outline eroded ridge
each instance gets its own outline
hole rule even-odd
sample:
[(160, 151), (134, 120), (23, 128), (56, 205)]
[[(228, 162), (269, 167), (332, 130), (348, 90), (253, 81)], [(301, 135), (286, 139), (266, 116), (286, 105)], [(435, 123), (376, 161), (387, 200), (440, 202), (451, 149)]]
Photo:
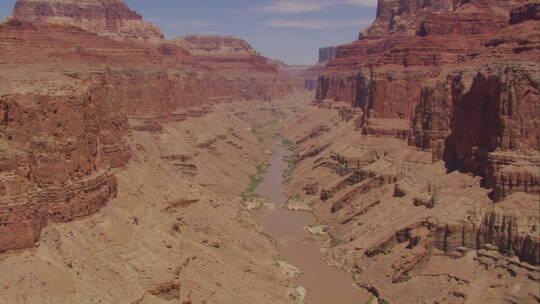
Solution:
[[(311, 207), (324, 225), (328, 226), (327, 234), (332, 239), (324, 255), (328, 261), (346, 269), (354, 275), (355, 282), (389, 303), (415, 303), (420, 298), (453, 303), (475, 303), (494, 298), (506, 299), (511, 298), (522, 304), (534, 299), (539, 272), (539, 241), (537, 233), (538, 221), (538, 200), (536, 196), (525, 192), (515, 192), (495, 204), (488, 189), (483, 188), (483, 178), (458, 171), (449, 173), (443, 161), (433, 162), (432, 153), (409, 145), (402, 139), (386, 136), (359, 135), (353, 119), (343, 119), (340, 107), (333, 103), (326, 106), (314, 106), (304, 118), (290, 122), (297, 127), (285, 133), (295, 139), (300, 151), (294, 170), (286, 187), (288, 195), (311, 202)], [(324, 129), (317, 124), (322, 119), (334, 128)], [(519, 293), (511, 290), (517, 283), (522, 288)], [(427, 292), (424, 287), (426, 283), (436, 290)]]
[[(206, 38), (205, 43), (216, 43), (216, 51), (203, 58), (191, 53), (191, 49), (184, 48), (162, 38), (160, 30), (147, 23), (121, 1), (21, 1), (16, 3), (12, 16), (0, 25), (1, 62), (3, 66), (0, 88), (0, 161), (1, 229), (0, 251), (30, 247), (39, 240), (40, 231), (50, 222), (65, 222), (93, 214), (117, 196), (117, 182), (111, 170), (128, 166), (134, 150), (128, 145), (133, 131), (161, 132), (166, 124), (209, 114), (211, 105), (239, 100), (269, 100), (282, 97), (292, 92), (287, 75), (282, 75), (244, 41), (235, 38), (233, 47), (218, 42), (233, 38), (214, 36)], [(239, 50), (236, 45), (244, 46), (247, 51)]]
[(421, 301), (447, 303), (517, 302), (524, 303), (538, 301), (537, 288), (540, 257), (540, 240), (538, 236), (539, 186), (538, 106), (540, 93), (538, 36), (534, 34), (539, 22), (536, 3), (470, 2), (448, 6), (443, 2), (430, 4), (420, 10), (407, 2), (397, 4), (382, 1), (379, 5), (377, 21), (353, 43), (338, 47), (335, 59), (330, 61), (319, 80), (317, 95), (312, 107), (304, 117), (290, 122), (285, 134), (299, 146), (299, 155), (288, 188), (289, 196), (299, 195), (313, 202), (315, 212), (329, 227), (329, 235), (335, 239), (324, 256), (353, 273), (358, 284), (389, 303), (417, 303)]

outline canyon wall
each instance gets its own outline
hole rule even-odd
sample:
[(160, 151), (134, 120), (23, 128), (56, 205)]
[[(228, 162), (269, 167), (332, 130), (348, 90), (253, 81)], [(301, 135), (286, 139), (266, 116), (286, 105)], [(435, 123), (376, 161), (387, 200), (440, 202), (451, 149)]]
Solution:
[(50, 222), (64, 222), (95, 213), (116, 195), (117, 181), (108, 168), (117, 168), (125, 166), (130, 159), (131, 151), (124, 138), (129, 132), (128, 118), (115, 110), (121, 105), (110, 99), (99, 99), (91, 92), (80, 94), (69, 94), (58, 96), (35, 94), (11, 94), (0, 96), (0, 132), (2, 152), (0, 159), (0, 194), (2, 198), (0, 208), (0, 251), (25, 248), (33, 245), (39, 238), (41, 229)]
[[(284, 132), (298, 144), (299, 153), (287, 192), (291, 196), (307, 202), (325, 225), (331, 239), (323, 255), (332, 263), (351, 272), (357, 284), (388, 303), (530, 303), (538, 300), (537, 294), (540, 254), (539, 222), (540, 148), (539, 144), (540, 70), (538, 63), (540, 52), (538, 3), (519, 1), (416, 2), (381, 0), (379, 4), (377, 19), (355, 42), (337, 47), (336, 58), (330, 61), (319, 79), (314, 107), (302, 118), (291, 122)], [(511, 288), (519, 285), (519, 292)]]
[[(39, 245), (29, 249), (1, 253), (0, 303), (90, 303), (94, 302), (111, 303), (231, 303), (253, 304), (254, 299), (266, 299), (269, 303), (294, 304), (287, 296), (292, 290), (287, 279), (273, 263), (279, 253), (239, 198), (260, 164), (266, 159), (265, 146), (252, 131), (252, 127), (282, 118), (292, 111), (292, 101), (275, 99), (271, 101), (236, 101), (207, 105), (200, 109), (186, 109), (187, 120), (162, 123), (161, 128), (140, 127), (136, 118), (129, 117), (130, 135), (122, 137), (129, 146), (130, 159), (126, 166), (109, 170), (108, 175), (115, 180), (108, 186), (98, 174), (89, 181), (81, 180), (72, 187), (66, 183), (67, 196), (61, 190), (61, 186), (31, 194), (38, 214), (50, 217), (39, 235)], [(76, 156), (81, 156), (81, 170), (87, 170), (80, 148), (72, 153), (73, 157), (48, 163), (51, 175), (40, 165), (39, 178), (62, 176), (61, 172), (51, 170), (77, 162)], [(82, 134), (76, 123), (86, 110), (73, 99), (73, 105), (79, 115), (63, 110), (61, 115), (74, 115), (67, 125), (74, 135)], [(27, 237), (22, 227), (9, 222), (14, 235), (21, 240)], [(40, 124), (39, 105), (33, 109), (23, 108)], [(42, 163), (47, 152), (36, 148), (37, 160)], [(102, 98), (92, 98), (96, 104), (107, 104)], [(113, 114), (122, 107), (115, 105), (116, 109), (106, 109)], [(22, 163), (19, 159), (12, 159), (13, 166)], [(13, 212), (11, 220), (16, 221), (18, 214)], [(76, 216), (74, 221), (68, 221), (72, 215)], [(99, 199), (107, 205), (99, 205)], [(77, 214), (79, 206), (83, 212)], [(63, 201), (66, 196), (72, 200)]]
[[(494, 189), (495, 201), (512, 192), (509, 188), (538, 193), (538, 177), (525, 168), (523, 180), (518, 174), (508, 178), (521, 180), (513, 182), (524, 186), (504, 186), (496, 164), (489, 161), (487, 153), (507, 151), (526, 154), (529, 164), (523, 168), (536, 165), (533, 155), (540, 151), (537, 141), (538, 120), (528, 113), (537, 106), (538, 78), (538, 65), (534, 63), (538, 53), (538, 40), (534, 34), (537, 23), (534, 13), (526, 13), (533, 4), (510, 3), (506, 1), (489, 3), (478, 2), (456, 3), (437, 2), (419, 7), (410, 3), (382, 1), (378, 9), (377, 20), (361, 35), (361, 39), (350, 44), (338, 47), (336, 58), (330, 62), (319, 80), (317, 99), (343, 101), (362, 110), (363, 114), (359, 122), (364, 134), (385, 134), (409, 139), (409, 143), (424, 149), (432, 149), (434, 161), (445, 158), (450, 167), (468, 170), (486, 177), (486, 186)], [(486, 129), (493, 134), (490, 139), (479, 129), (478, 135), (462, 134), (472, 131), (473, 127)], [(470, 161), (473, 153), (478, 153), (474, 164)], [(484, 119), (487, 115), (491, 118), (487, 126)], [(507, 158), (506, 164), (518, 162)], [(463, 141), (470, 142), (465, 149)], [(508, 107), (517, 110), (508, 112)]]
[(274, 65), (269, 63), (267, 58), (263, 57), (245, 41), (239, 38), (230, 36), (206, 35), (190, 35), (171, 40), (171, 43), (181, 47), (189, 52), (198, 63), (211, 70), (223, 73), (246, 76), (246, 73), (255, 72), (277, 73), (278, 72)]
[(258, 55), (257, 51), (250, 46), (247, 42), (239, 38), (231, 36), (205, 35), (189, 35), (172, 40), (177, 44), (186, 48), (191, 54), (200, 55), (241, 55), (245, 56)]
[[(244, 41), (227, 37), (188, 38), (203, 53), (163, 40), (159, 29), (143, 22), (141, 17), (120, 1), (35, 1), (21, 0), (16, 3), (12, 18), (0, 25), (0, 61), (4, 67), (0, 78), (0, 228), (0, 251), (30, 247), (38, 241), (42, 229), (50, 222), (65, 222), (95, 213), (116, 195), (118, 185), (112, 169), (126, 167), (133, 153), (128, 143), (132, 131), (160, 132), (167, 123), (204, 115), (212, 104), (242, 100), (267, 100), (288, 95), (293, 89), (288, 77), (280, 73)], [(209, 50), (209, 45), (217, 45), (218, 51)]]
[(63, 25), (70, 25), (80, 27), (86, 30), (98, 33), (111, 38), (124, 40), (125, 39), (134, 41), (158, 43), (163, 41), (163, 35), (160, 29), (156, 26), (144, 21), (140, 15), (130, 9), (123, 1), (91, 0), (17, 0), (12, 15), (15, 19), (31, 21), (39, 21)]

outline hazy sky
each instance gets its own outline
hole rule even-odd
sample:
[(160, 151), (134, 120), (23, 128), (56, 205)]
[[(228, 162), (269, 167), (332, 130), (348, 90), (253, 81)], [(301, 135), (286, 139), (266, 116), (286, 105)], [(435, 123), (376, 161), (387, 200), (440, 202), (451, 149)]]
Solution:
[[(188, 34), (213, 34), (238, 36), (246, 40), (266, 57), (282, 60), (290, 64), (313, 64), (317, 59), (319, 47), (343, 44), (355, 40), (359, 32), (375, 18), (377, 0), (124, 0), (130, 7), (142, 15), (144, 19), (160, 26), (167, 38), (172, 38)], [(10, 14), (16, 0), (0, 0), (0, 19)]]

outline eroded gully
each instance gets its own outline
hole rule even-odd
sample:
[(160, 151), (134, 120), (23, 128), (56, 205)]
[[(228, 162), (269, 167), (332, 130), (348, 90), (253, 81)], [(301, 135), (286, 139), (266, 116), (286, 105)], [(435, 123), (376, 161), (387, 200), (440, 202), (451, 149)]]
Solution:
[(307, 291), (307, 301), (311, 304), (363, 304), (370, 300), (369, 294), (352, 286), (350, 274), (328, 265), (320, 256), (320, 250), (323, 240), (319, 237), (312, 235), (305, 231), (304, 227), (316, 224), (316, 218), (310, 213), (306, 212), (290, 211), (282, 206), (287, 200), (282, 188), (283, 178), (282, 174), (288, 165), (282, 158), (290, 151), (280, 145), (278, 140), (273, 138), (267, 140), (274, 153), (269, 159), (270, 167), (264, 175), (264, 181), (257, 187), (256, 192), (268, 199), (268, 203), (258, 210), (254, 211), (256, 219), (262, 224), (265, 229), (276, 241), (280, 254), (280, 258), (293, 264), (302, 269), (302, 274), (294, 279), (293, 283), (298, 286), (303, 286)]

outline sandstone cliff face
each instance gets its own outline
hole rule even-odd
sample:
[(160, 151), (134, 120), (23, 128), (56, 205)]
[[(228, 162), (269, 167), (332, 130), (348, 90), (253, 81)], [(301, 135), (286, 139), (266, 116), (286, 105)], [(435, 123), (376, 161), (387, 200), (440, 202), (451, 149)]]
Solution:
[(122, 138), (129, 130), (126, 118), (114, 111), (115, 105), (107, 101), (94, 99), (92, 95), (54, 97), (42, 95), (18, 95), (5, 95), (0, 98), (1, 117), (0, 135), (4, 149), (0, 161), (0, 193), (2, 197), (2, 203), (0, 207), (0, 250), (25, 248), (37, 241), (41, 230), (48, 222), (65, 222), (94, 213), (116, 196), (116, 179), (108, 172), (108, 168), (124, 166), (130, 159), (130, 150)]
[(211, 70), (228, 74), (235, 73), (235, 74), (256, 72), (277, 73), (275, 66), (269, 63), (267, 59), (263, 57), (244, 40), (230, 36), (206, 35), (191, 35), (171, 40), (172, 43), (185, 49), (191, 54), (197, 62)]
[[(144, 23), (139, 15), (131, 11), (120, 1), (18, 1), (11, 20), (0, 25), (0, 61), (4, 67), (0, 83), (0, 215), (0, 251), (30, 247), (39, 239), (40, 232), (48, 223), (69, 221), (95, 213), (116, 196), (118, 186), (112, 169), (126, 167), (133, 152), (127, 143), (132, 130), (160, 132), (165, 124), (208, 113), (208, 105), (236, 100), (268, 100), (288, 94), (292, 88), (286, 76), (280, 74), (243, 41), (224, 42), (227, 51), (219, 55), (218, 64), (228, 69), (215, 72), (216, 66), (172, 43), (144, 44), (160, 36)], [(136, 44), (123, 41), (127, 39), (141, 42)], [(238, 44), (244, 48), (237, 51)], [(58, 18), (65, 15), (71, 18)]]
[[(432, 151), (421, 150), (394, 136), (362, 136), (358, 134), (356, 120), (362, 113), (350, 111), (345, 104), (326, 101), (315, 105), (297, 120), (286, 121), (283, 132), (296, 143), (299, 151), (294, 170), (286, 187), (288, 195), (307, 202), (322, 224), (327, 226), (330, 237), (323, 255), (329, 262), (350, 272), (357, 285), (370, 291), (380, 299), (390, 303), (492, 303), (516, 302), (525, 304), (536, 301), (537, 280), (539, 275), (540, 241), (537, 234), (539, 205), (537, 195), (520, 191), (508, 195), (502, 200), (494, 204), (480, 177), (457, 171), (448, 173), (444, 162), (432, 162)], [(425, 108), (436, 109), (432, 103)], [(520, 285), (520, 291), (511, 288)]]
[[(435, 160), (444, 158), (450, 167), (468, 170), (485, 177), (484, 183), (486, 187), (493, 189), (492, 197), (497, 202), (517, 190), (537, 194), (539, 181), (537, 172), (539, 147), (538, 140), (539, 122), (536, 113), (540, 83), (538, 76), (540, 70), (533, 60), (538, 51), (538, 38), (533, 37), (534, 28), (538, 26), (537, 21), (529, 20), (506, 28), (485, 43), (486, 47), (483, 54), (443, 75), (436, 86), (426, 85), (424, 89), (435, 93), (438, 97), (432, 96), (432, 102), (439, 110), (417, 115), (412, 121), (427, 120), (443, 122), (438, 126), (414, 127), (410, 142), (422, 148), (437, 147), (434, 156)], [(426, 107), (423, 97), (420, 102), (419, 109)], [(418, 139), (424, 135), (424, 139)]]
[[(288, 303), (286, 281), (271, 262), (277, 251), (263, 235), (237, 197), (255, 169), (265, 156), (261, 142), (248, 130), (255, 124), (278, 120), (289, 108), (269, 112), (272, 100), (289, 94), (293, 90), (287, 75), (281, 74), (243, 41), (226, 41), (218, 47), (227, 50), (217, 55), (199, 55), (162, 38), (160, 30), (148, 24), (121, 1), (27, 1), (17, 1), (13, 17), (0, 24), (0, 221), (1, 303), (28, 302), (119, 303), (218, 302), (252, 303), (252, 299), (267, 299), (273, 303)], [(245, 121), (247, 111), (254, 121)], [(15, 277), (33, 279), (13, 281)]]
[(435, 13), (446, 13), (454, 10), (454, 1), (445, 0), (429, 1), (398, 1), (378, 0), (377, 13), (375, 22), (362, 33), (360, 34), (360, 38), (380, 38), (390, 34), (402, 32), (409, 36), (414, 36), (419, 25), (420, 20), (428, 14)]
[(149, 23), (143, 21), (142, 17), (138, 14), (130, 9), (122, 0), (109, 1), (105, 0), (18, 0), (13, 11), (12, 16), (17, 19), (31, 21), (39, 21), (63, 25), (70, 25), (80, 27), (88, 31), (97, 33), (115, 39), (157, 43), (162, 42), (163, 34), (159, 28)]
[(257, 55), (257, 51), (250, 46), (247, 42), (239, 38), (231, 36), (205, 35), (189, 35), (172, 40), (176, 43), (186, 48), (191, 54), (200, 55), (242, 55), (246, 56)]
[[(306, 169), (323, 167), (338, 175), (320, 191), (321, 205), (315, 209), (335, 227), (334, 237), (351, 242), (340, 249), (330, 249), (329, 257), (358, 275), (359, 284), (378, 293), (390, 303), (416, 303), (421, 296), (442, 303), (480, 303), (486, 300), (474, 290), (473, 273), (453, 272), (447, 257), (457, 258), (456, 266), (468, 262), (458, 257), (476, 257), (468, 269), (496, 265), (516, 274), (512, 261), (519, 262), (524, 272), (518, 275), (527, 287), (532, 287), (538, 273), (539, 252), (540, 244), (537, 233), (538, 219), (529, 215), (538, 211), (539, 175), (539, 136), (540, 68), (537, 62), (540, 51), (538, 35), (538, 3), (502, 1), (434, 2), (380, 1), (377, 21), (353, 43), (338, 47), (336, 59), (330, 61), (319, 80), (316, 103), (320, 108), (338, 111), (349, 128), (358, 130), (351, 143), (330, 146), (337, 155), (318, 149), (327, 145), (330, 137), (337, 138), (344, 135), (335, 134), (302, 144), (308, 151), (317, 151), (317, 157), (306, 162)], [(473, 190), (455, 183), (454, 178), (465, 173), (478, 178)], [(433, 295), (418, 288), (430, 276), (442, 286)], [(461, 290), (449, 280), (438, 281), (441, 272), (472, 286)], [(524, 296), (514, 302), (527, 303), (538, 297)], [(392, 276), (392, 284), (386, 282), (379, 273)], [(373, 246), (355, 242), (373, 239)], [(488, 271), (486, 278), (494, 279), (497, 275)], [(401, 215), (388, 216), (389, 209)], [(514, 297), (500, 294), (502, 300)], [(329, 174), (318, 168), (318, 174)]]
[(531, 2), (512, 10), (510, 14), (510, 22), (511, 24), (515, 24), (528, 20), (536, 20), (540, 19), (540, 10), (537, 4)]
[[(2, 253), (0, 261), (0, 285), (2, 289), (0, 303), (28, 303), (32, 302), (69, 303), (171, 303), (194, 302), (253, 304), (253, 299), (267, 299), (269, 303), (292, 304), (292, 300), (286, 299), (288, 281), (272, 263), (278, 253), (271, 241), (264, 237), (260, 228), (238, 198), (249, 182), (249, 175), (256, 173), (256, 165), (262, 163), (266, 157), (264, 146), (250, 130), (253, 125), (271, 122), (291, 111), (290, 100), (260, 101), (224, 102), (206, 107), (204, 116), (190, 108), (187, 121), (163, 123), (161, 130), (132, 130), (126, 138), (132, 155), (128, 164), (109, 173), (116, 180), (115, 199), (108, 201), (106, 206), (94, 205), (101, 209), (91, 216), (84, 216), (68, 223), (53, 224), (52, 220), (41, 232), (38, 246), (29, 250)], [(92, 201), (84, 197), (96, 195), (95, 187), (82, 182), (69, 190), (75, 195), (70, 202), (58, 201), (63, 197), (61, 192), (49, 191), (34, 201), (42, 206), (37, 214), (69, 214), (64, 207), (73, 208)], [(8, 236), (25, 236), (25, 230), (11, 222), (7, 225), (13, 228)], [(130, 117), (129, 126), (137, 126), (131, 122), (137, 118)], [(15, 212), (11, 221), (19, 220)], [(36, 120), (44, 119), (37, 112)], [(91, 184), (101, 185), (96, 179)], [(30, 278), (24, 281), (12, 278)], [(96, 98), (92, 102), (104, 101)], [(11, 161), (16, 165), (20, 160)]]
[[(476, 167), (463, 159), (470, 157), (472, 147), (487, 152), (498, 150), (529, 150), (528, 155), (538, 150), (538, 145), (526, 138), (523, 149), (517, 148), (518, 142), (510, 144), (510, 138), (537, 136), (537, 121), (527, 114), (504, 114), (503, 105), (496, 105), (497, 100), (508, 98), (515, 100), (513, 104), (528, 113), (535, 107), (538, 84), (536, 67), (534, 63), (538, 38), (534, 37), (535, 17), (530, 3), (511, 11), (509, 7), (515, 3), (496, 3), (471, 2), (464, 4), (434, 4), (418, 10), (408, 8), (404, 14), (418, 17), (400, 20), (409, 20), (401, 30), (396, 29), (374, 36), (368, 33), (376, 32), (384, 24), (394, 24), (387, 17), (394, 14), (383, 5), (379, 7), (379, 17), (363, 39), (338, 48), (336, 59), (330, 62), (319, 80), (317, 100), (329, 99), (347, 101), (354, 107), (360, 107), (364, 113), (360, 123), (365, 134), (383, 134), (409, 138), (410, 143), (426, 149), (432, 149), (435, 161), (442, 159), (444, 154), (460, 163), (459, 167), (486, 176), (486, 186), (495, 188), (494, 195), (500, 199), (500, 194), (509, 192), (496, 190), (496, 180), (500, 180), (486, 162), (479, 164), (488, 157), (478, 156)], [(469, 156), (464, 156), (462, 145), (464, 138), (457, 134), (471, 133), (472, 127), (481, 125), (493, 133), (489, 144), (478, 137), (468, 149)], [(484, 109), (489, 102), (493, 107), (491, 111), (495, 114), (488, 127), (481, 124), (487, 114)], [(526, 177), (524, 183), (529, 191), (536, 192), (536, 177)], [(464, 98), (474, 98), (473, 94), (486, 100), (483, 106), (460, 100)], [(484, 107), (474, 120), (471, 116), (472, 107)], [(477, 93), (466, 93), (472, 84)], [(483, 137), (490, 137), (483, 131), (476, 131)], [(445, 145), (446, 138), (455, 145)], [(504, 90), (517, 91), (508, 95)], [(509, 135), (516, 132), (527, 135)], [(488, 60), (500, 63), (487, 64)], [(485, 96), (485, 90), (493, 92)], [(483, 85), (481, 78), (487, 78)], [(467, 80), (459, 80), (463, 75)], [(512, 35), (520, 38), (511, 39)], [(433, 15), (432, 10), (439, 12)]]

